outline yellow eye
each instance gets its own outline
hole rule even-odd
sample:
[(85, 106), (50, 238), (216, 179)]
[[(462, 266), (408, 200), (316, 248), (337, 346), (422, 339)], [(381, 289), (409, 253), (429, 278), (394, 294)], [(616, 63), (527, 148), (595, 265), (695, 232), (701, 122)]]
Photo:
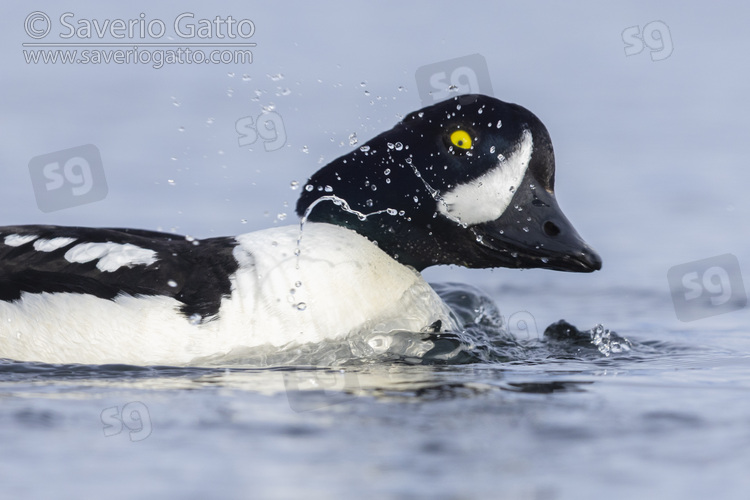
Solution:
[(472, 145), (472, 140), (470, 136), (466, 131), (462, 130), (457, 130), (452, 133), (450, 137), (452, 144), (460, 148), (465, 149), (470, 149)]

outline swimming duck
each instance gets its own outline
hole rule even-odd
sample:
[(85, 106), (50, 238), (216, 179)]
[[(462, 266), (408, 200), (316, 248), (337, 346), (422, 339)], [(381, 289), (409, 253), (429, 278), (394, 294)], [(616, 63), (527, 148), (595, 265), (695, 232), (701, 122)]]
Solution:
[(463, 95), (408, 114), (399, 124), (317, 171), (304, 186), (296, 207), (302, 225), (272, 228), (237, 236), (198, 240), (173, 234), (134, 229), (111, 229), (33, 225), (0, 227), (0, 358), (55, 363), (111, 363), (184, 365), (238, 349), (265, 346), (285, 347), (342, 338), (364, 332), (417, 331), (448, 331), (460, 328), (449, 308), (419, 274), (431, 265), (452, 264), (475, 268), (538, 268), (587, 273), (601, 268), (601, 258), (584, 242), (561, 211), (554, 196), (555, 161), (551, 140), (542, 122), (526, 108), (483, 95)]

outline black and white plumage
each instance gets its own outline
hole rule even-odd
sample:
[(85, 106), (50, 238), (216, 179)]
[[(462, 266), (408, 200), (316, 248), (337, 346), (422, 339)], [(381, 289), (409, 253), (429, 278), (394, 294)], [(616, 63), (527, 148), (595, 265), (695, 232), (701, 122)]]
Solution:
[(341, 338), (361, 332), (419, 331), (439, 323), (444, 331), (458, 328), (450, 311), (417, 271), (430, 265), (451, 263), (471, 267), (538, 267), (581, 272), (599, 269), (602, 261), (581, 239), (559, 209), (554, 196), (554, 157), (549, 136), (541, 121), (523, 107), (478, 95), (454, 98), (408, 115), (401, 123), (318, 171), (304, 187), (296, 210), (308, 219), (301, 233), (299, 226), (279, 227), (238, 236), (198, 240), (154, 231), (43, 226), (0, 227), (0, 358), (52, 362), (157, 364), (187, 364), (201, 358), (262, 345), (281, 346)]

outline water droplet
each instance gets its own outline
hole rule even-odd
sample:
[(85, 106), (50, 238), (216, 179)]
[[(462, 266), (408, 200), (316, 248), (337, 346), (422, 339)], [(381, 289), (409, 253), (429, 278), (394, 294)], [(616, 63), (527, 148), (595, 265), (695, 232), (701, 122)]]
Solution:
[(206, 124), (208, 125), (212, 125), (214, 123), (214, 119), (210, 117), (206, 120)]
[(294, 190), (298, 189), (299, 185), (299, 182), (295, 180), (294, 180), (290, 182), (290, 187), (293, 191)]
[(522, 228), (523, 231), (528, 233), (529, 232), (529, 228), (525, 226), (523, 227)]
[(417, 203), (419, 202), (419, 200), (418, 196), (414, 196), (413, 199), (414, 202)]
[(242, 78), (243, 79), (241, 80), (246, 82), (251, 80), (251, 77), (247, 74), (243, 74)]
[(494, 154), (496, 150), (495, 146), (493, 146), (495, 145), (491, 146), (490, 151), (491, 154)]
[(395, 145), (392, 143), (388, 142), (387, 145), (388, 148), (390, 149), (394, 149)]
[(309, 153), (309, 149), (306, 145), (300, 150), (305, 153)]
[(284, 75), (280, 73), (273, 75), (268, 75), (271, 80), (274, 81), (278, 81), (284, 79)]
[(370, 96), (370, 94), (371, 94), (369, 90), (365, 90), (364, 93), (365, 96)]
[(548, 264), (547, 263), (549, 262), (549, 258), (546, 257), (542, 257), (541, 259), (542, 263)]
[(306, 303), (302, 302), (300, 302), (295, 305), (296, 309), (300, 311), (304, 311), (307, 307)]
[(387, 214), (393, 216), (397, 215), (397, 211), (396, 210), (391, 208), (387, 208), (386, 211)]
[(384, 175), (388, 176), (386, 175), (388, 175), (392, 172), (391, 171), (388, 167), (386, 170), (385, 168)]
[(372, 199), (367, 199), (365, 203), (365, 205), (369, 208), (373, 207), (373, 203), (374, 204)]
[(403, 144), (400, 142), (396, 142), (394, 146), (397, 151), (401, 151), (403, 148)]
[(176, 97), (172, 96), (171, 98), (172, 100), (172, 104), (176, 107), (180, 107), (180, 105), (181, 105), (179, 101), (177, 101)]
[(202, 318), (201, 318), (200, 314), (196, 313), (192, 314), (189, 318), (189, 323), (194, 326), (199, 325), (201, 321)]
[(177, 287), (177, 282), (176, 282), (173, 280), (169, 280), (167, 283), (169, 287), (173, 287), (171, 288)]
[(483, 239), (483, 236), (479, 234), (477, 234), (476, 237), (476, 241), (479, 243), (481, 243)]
[(410, 158), (406, 158), (405, 161), (408, 164), (412, 164), (412, 158), (408, 157)]
[(497, 125), (498, 130), (500, 127), (501, 129), (502, 124), (501, 120), (498, 120)]
[(366, 145), (364, 145), (359, 148), (361, 152), (368, 152), (370, 149), (370, 147)]
[(168, 179), (167, 181), (170, 186), (172, 186), (176, 185), (175, 180), (171, 179)]
[(185, 131), (185, 127), (182, 127), (182, 126), (178, 128), (179, 133), (180, 132), (184, 132)]
[(324, 187), (324, 191), (328, 193), (329, 193), (333, 192), (333, 188), (329, 185), (327, 185)]
[(296, 281), (294, 285), (298, 288), (302, 286), (302, 282), (300, 281)]
[(349, 135), (349, 142), (350, 146), (354, 146), (358, 143), (358, 139), (355, 131), (353, 133)]
[(385, 182), (387, 183), (385, 184), (389, 184), (391, 183), (391, 179), (390, 178), (386, 178)]
[(377, 186), (374, 184), (373, 184), (369, 187), (371, 187), (372, 191), (376, 191), (377, 190)]
[(307, 184), (305, 187), (305, 190), (308, 192), (312, 192), (314, 188), (311, 184)]
[(241, 224), (247, 224), (248, 220), (247, 222), (247, 219), (241, 219)]
[(366, 81), (364, 81), (360, 83), (361, 88), (362, 87), (365, 87), (366, 85)]
[(287, 214), (283, 212), (277, 214), (277, 219), (280, 220), (285, 220), (287, 218)]
[(406, 89), (402, 86), (400, 86), (396, 89), (400, 92), (404, 91)]

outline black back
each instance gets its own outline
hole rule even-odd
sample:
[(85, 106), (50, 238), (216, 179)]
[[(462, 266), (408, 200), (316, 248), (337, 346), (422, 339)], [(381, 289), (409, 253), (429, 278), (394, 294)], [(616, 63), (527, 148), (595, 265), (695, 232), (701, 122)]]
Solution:
[[(90, 294), (105, 299), (112, 299), (121, 294), (136, 296), (162, 295), (175, 298), (182, 304), (180, 311), (187, 316), (199, 315), (203, 319), (218, 314), (221, 298), (231, 293), (230, 277), (237, 269), (238, 265), (231, 253), (237, 242), (232, 238), (217, 238), (189, 241), (184, 236), (134, 229), (99, 229), (91, 228), (30, 225), (26, 226), (8, 226), (0, 228), (0, 300), (11, 301), (19, 299), (22, 293), (62, 292)], [(71, 263), (64, 258), (65, 253), (77, 244), (107, 242), (133, 245), (156, 252), (157, 261), (150, 265), (123, 266), (112, 272), (102, 271), (96, 267), (97, 259), (84, 263)], [(75, 238), (74, 242), (50, 252), (39, 251), (34, 248), (34, 241), (62, 237)], [(36, 239), (19, 246), (7, 246), (3, 241), (7, 235), (34, 235)]]

